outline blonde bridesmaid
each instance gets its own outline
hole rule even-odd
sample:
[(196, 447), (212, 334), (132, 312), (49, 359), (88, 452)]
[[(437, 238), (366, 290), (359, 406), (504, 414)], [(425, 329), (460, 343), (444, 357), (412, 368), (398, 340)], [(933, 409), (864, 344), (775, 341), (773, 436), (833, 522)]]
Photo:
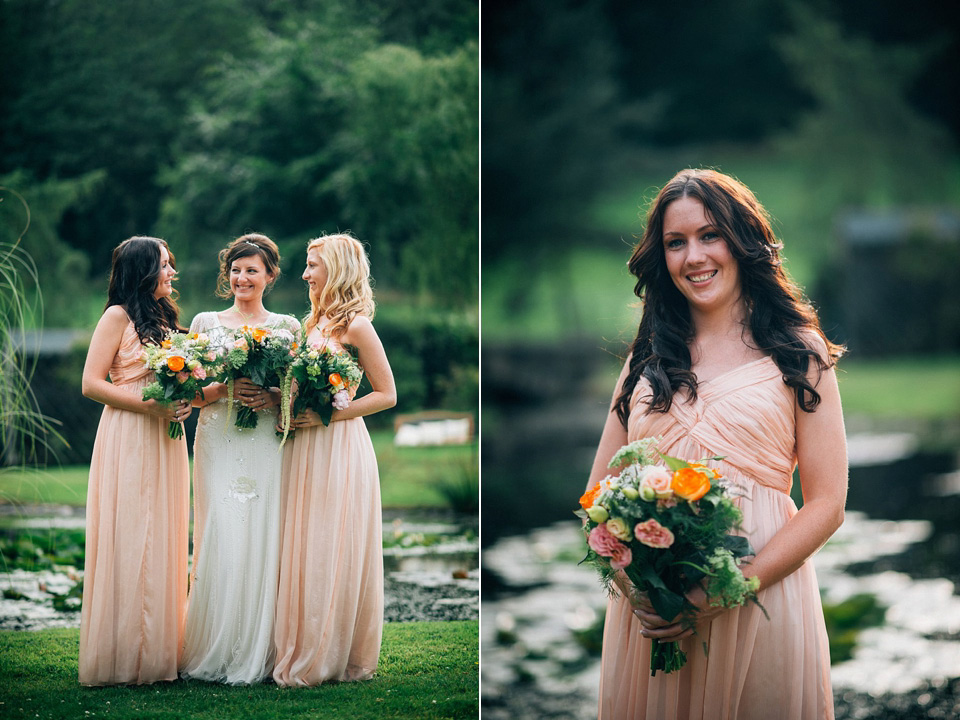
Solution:
[(380, 496), (377, 460), (362, 417), (395, 406), (396, 392), (392, 372), (381, 342), (371, 322), (374, 312), (368, 260), (360, 242), (347, 233), (316, 238), (308, 244), (307, 265), (302, 277), (309, 285), (311, 312), (305, 323), (309, 342), (354, 351), (371, 385), (371, 392), (353, 400), (346, 410), (335, 409), (328, 428), (312, 410), (293, 418), (294, 437), (286, 443), (283, 464), (284, 491), (279, 588), (275, 634), (277, 649), (273, 678), (279, 686), (311, 686), (332, 681), (353, 681), (371, 678), (377, 668), (383, 621), (383, 579)]
[(169, 330), (179, 330), (178, 309), (173, 298), (174, 258), (163, 239), (133, 236), (119, 245), (113, 254), (107, 305), (93, 335), (83, 371), (82, 393), (104, 405), (91, 461), (86, 512), (86, 551), (79, 654), (79, 680), (83, 685), (140, 684), (176, 679), (186, 610), (189, 489), (186, 439), (169, 439), (167, 429), (169, 421), (182, 422), (192, 411), (187, 401), (167, 404), (141, 400), (141, 390), (155, 379), (140, 357), (144, 344), (159, 344)]

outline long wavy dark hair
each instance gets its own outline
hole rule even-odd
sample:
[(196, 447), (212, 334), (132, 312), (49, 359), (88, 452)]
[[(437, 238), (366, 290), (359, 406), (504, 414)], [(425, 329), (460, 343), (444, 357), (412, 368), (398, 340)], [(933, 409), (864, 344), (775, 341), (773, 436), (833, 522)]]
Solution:
[(174, 255), (165, 241), (155, 237), (135, 236), (125, 240), (116, 247), (113, 253), (106, 308), (116, 305), (122, 306), (132, 321), (141, 342), (145, 344), (159, 344), (170, 330), (183, 331), (179, 323), (179, 309), (173, 296), (157, 300), (154, 296), (160, 277), (161, 263), (161, 246), (165, 247), (169, 254), (170, 264), (176, 267)]
[[(845, 349), (827, 340), (812, 307), (781, 267), (780, 254), (781, 244), (774, 235), (768, 215), (750, 190), (733, 178), (713, 170), (689, 169), (680, 172), (661, 189), (648, 212), (645, 231), (627, 266), (638, 279), (634, 292), (642, 300), (643, 312), (636, 338), (632, 345), (628, 373), (614, 408), (626, 428), (633, 393), (640, 378), (645, 377), (653, 389), (647, 412), (670, 410), (675, 392), (685, 387), (691, 399), (697, 396), (697, 377), (691, 370), (690, 344), (695, 334), (687, 300), (676, 287), (667, 269), (663, 244), (663, 219), (668, 204), (684, 196), (698, 199), (738, 264), (742, 296), (746, 305), (748, 327), (757, 348), (774, 359), (782, 374), (784, 382), (795, 391), (800, 409), (813, 413), (821, 398), (806, 377), (811, 359), (817, 364), (818, 374), (835, 364)], [(818, 334), (828, 349), (824, 359), (810, 343), (810, 333)]]

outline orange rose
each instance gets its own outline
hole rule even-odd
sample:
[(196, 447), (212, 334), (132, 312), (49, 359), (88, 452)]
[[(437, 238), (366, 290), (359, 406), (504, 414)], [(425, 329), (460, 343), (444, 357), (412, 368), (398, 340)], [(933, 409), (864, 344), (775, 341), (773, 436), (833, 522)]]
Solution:
[(253, 332), (253, 337), (256, 342), (261, 342), (265, 336), (269, 334), (269, 332), (267, 329), (258, 327)]
[(586, 510), (593, 506), (594, 501), (601, 491), (601, 483), (596, 483), (591, 489), (587, 491), (581, 496), (580, 501), (581, 507)]
[(166, 339), (161, 342), (161, 347), (165, 349), (169, 349), (171, 346), (171, 341), (168, 339)]
[(167, 365), (170, 370), (174, 372), (179, 372), (183, 370), (185, 363), (184, 358), (177, 356), (170, 356), (167, 361)]
[(710, 480), (707, 474), (695, 468), (682, 468), (675, 472), (671, 485), (671, 487), (676, 495), (681, 498), (692, 502), (696, 501), (703, 497), (711, 488)]
[(328, 377), (328, 381), (332, 386), (340, 388), (343, 385), (343, 381), (341, 376), (337, 373), (331, 373)]

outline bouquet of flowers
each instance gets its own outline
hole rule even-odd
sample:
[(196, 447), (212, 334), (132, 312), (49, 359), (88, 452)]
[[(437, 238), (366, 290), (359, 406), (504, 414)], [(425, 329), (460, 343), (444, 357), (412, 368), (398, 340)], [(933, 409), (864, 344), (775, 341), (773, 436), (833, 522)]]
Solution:
[[(252, 327), (245, 325), (228, 333), (226, 341), (226, 354), (223, 373), (219, 379), (227, 384), (228, 417), (233, 405), (234, 384), (236, 379), (245, 377), (264, 388), (280, 387), (295, 353), (297, 345), (292, 332), (284, 328)], [(246, 406), (238, 406), (235, 424), (237, 428), (257, 428), (258, 418), (254, 410)], [(289, 395), (285, 395), (280, 406), (287, 406)]]
[(298, 385), (291, 412), (288, 404), (284, 404), (283, 425), (283, 443), (289, 433), (291, 417), (307, 409), (315, 411), (320, 417), (324, 425), (328, 425), (334, 409), (345, 409), (350, 405), (351, 391), (358, 386), (362, 378), (362, 369), (348, 351), (332, 349), (328, 346), (317, 343), (308, 346), (305, 342), (291, 364), (285, 382), (285, 392), (289, 393), (294, 380)]
[[(581, 497), (577, 515), (584, 518), (588, 549), (585, 559), (596, 567), (608, 592), (612, 592), (613, 577), (622, 570), (636, 591), (647, 595), (656, 612), (668, 622), (682, 614), (692, 621), (695, 609), (684, 594), (701, 582), (712, 606), (734, 607), (755, 599), (759, 583), (756, 578), (746, 579), (738, 569), (739, 559), (754, 554), (746, 538), (735, 534), (743, 517), (717, 472), (704, 463), (723, 458), (707, 458), (694, 463), (656, 453), (656, 438), (645, 438), (622, 447), (611, 460), (609, 467), (624, 466), (617, 476), (608, 476)], [(662, 643), (654, 639), (651, 654), (651, 676), (660, 670), (670, 673), (684, 666), (687, 657), (676, 642)]]
[[(140, 358), (156, 373), (156, 381), (144, 388), (142, 396), (144, 400), (152, 399), (165, 403), (181, 400), (193, 400), (203, 387), (213, 382), (222, 368), (222, 359), (211, 345), (209, 337), (202, 333), (170, 333), (159, 346), (146, 346)], [(177, 439), (183, 436), (182, 423), (171, 421), (168, 428), (169, 438)]]

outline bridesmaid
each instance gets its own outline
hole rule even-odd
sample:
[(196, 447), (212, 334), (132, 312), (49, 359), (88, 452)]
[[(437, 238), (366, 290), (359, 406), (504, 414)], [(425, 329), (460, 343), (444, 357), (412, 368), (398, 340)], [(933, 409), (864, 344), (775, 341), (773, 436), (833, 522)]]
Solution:
[[(610, 458), (620, 446), (646, 436), (660, 437), (659, 450), (688, 460), (719, 455), (718, 468), (735, 487), (745, 532), (757, 556), (741, 570), (760, 581), (758, 599), (768, 614), (752, 603), (731, 610), (713, 605), (699, 585), (686, 594), (696, 611), (693, 619), (660, 617), (645, 598), (633, 596), (617, 578), (623, 595), (609, 601), (604, 630), (599, 713), (603, 720), (640, 717), (680, 720), (830, 720), (834, 717), (828, 641), (812, 556), (843, 522), (847, 482), (846, 442), (835, 365), (843, 349), (826, 340), (814, 311), (781, 268), (778, 243), (766, 213), (749, 189), (730, 177), (711, 170), (683, 170), (666, 184), (651, 206), (644, 234), (629, 263), (644, 307), (638, 333), (619, 379), (587, 488), (604, 478)], [(688, 664), (674, 673), (650, 676), (649, 660), (652, 641), (678, 641), (688, 657)], [(804, 503), (799, 511), (790, 496), (794, 468), (799, 467)]]
[(141, 399), (142, 388), (154, 381), (154, 375), (140, 359), (144, 344), (160, 344), (168, 331), (180, 329), (172, 282), (176, 274), (174, 258), (165, 241), (150, 237), (131, 237), (120, 244), (113, 253), (107, 305), (92, 338), (82, 376), (82, 395), (104, 404), (91, 462), (86, 511), (86, 550), (79, 653), (79, 680), (83, 685), (140, 684), (176, 679), (186, 610), (189, 494), (188, 459), (185, 439), (170, 440), (166, 431), (169, 421), (183, 421), (192, 411), (186, 400), (167, 405)]
[[(236, 409), (226, 416), (226, 383), (213, 383), (204, 389), (194, 448), (194, 556), (181, 671), (184, 677), (235, 684), (258, 683), (272, 673), (275, 647), (273, 639), (280, 543), (281, 454), (273, 424), (281, 393), (276, 388), (264, 388), (243, 377), (235, 382), (234, 400), (260, 412), (270, 412), (274, 417), (262, 417), (256, 428), (240, 429), (235, 426)], [(296, 338), (301, 327), (293, 317), (268, 312), (262, 299), (280, 273), (280, 257), (276, 244), (263, 234), (251, 233), (239, 237), (221, 252), (217, 295), (234, 301), (227, 311), (198, 313), (191, 326), (191, 332), (207, 333), (213, 343), (224, 344), (228, 332), (244, 325), (284, 329)]]
[(369, 394), (353, 400), (347, 410), (335, 410), (327, 428), (312, 410), (295, 417), (291, 425), (298, 430), (285, 447), (283, 467), (284, 489), (279, 592), (276, 625), (277, 658), (273, 676), (279, 686), (311, 686), (330, 681), (351, 681), (371, 678), (377, 668), (383, 621), (383, 578), (379, 479), (376, 457), (362, 417), (395, 406), (396, 393), (392, 370), (371, 321), (374, 311), (368, 260), (360, 242), (347, 233), (320, 237), (309, 243), (303, 279), (309, 284), (311, 312), (305, 323), (309, 343), (321, 343), (336, 349), (354, 348), (372, 388)]

